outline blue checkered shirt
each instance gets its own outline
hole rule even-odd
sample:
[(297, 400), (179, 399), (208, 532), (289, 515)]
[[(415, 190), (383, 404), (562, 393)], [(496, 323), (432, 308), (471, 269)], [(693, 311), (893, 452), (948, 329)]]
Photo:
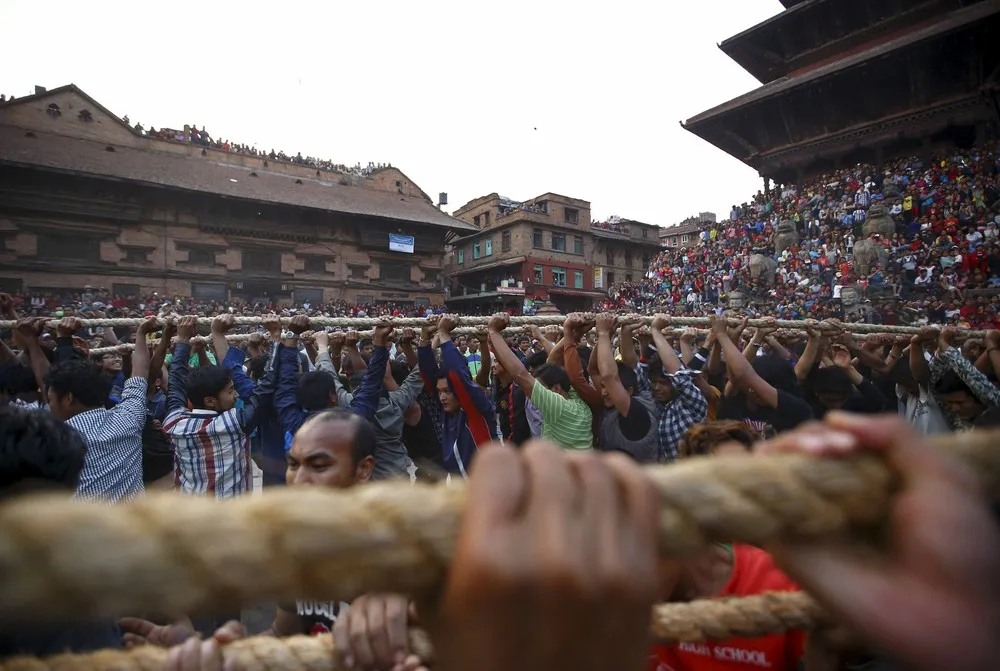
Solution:
[(120, 403), (109, 409), (99, 408), (86, 411), (68, 419), (67, 423), (80, 433), (86, 445), (85, 459), (77, 491), (78, 499), (102, 499), (112, 502), (128, 501), (144, 493), (142, 474), (142, 430), (146, 420), (147, 404), (146, 394), (147, 382), (143, 377), (131, 377), (125, 382)]
[[(695, 424), (704, 421), (707, 415), (708, 402), (693, 380), (700, 372), (684, 368), (670, 376), (675, 393), (673, 399), (667, 404), (658, 403), (659, 414), (657, 429), (661, 462), (675, 462), (678, 455), (677, 447), (687, 430)], [(640, 390), (650, 390), (650, 385), (644, 364), (635, 368), (639, 380), (637, 385)]]

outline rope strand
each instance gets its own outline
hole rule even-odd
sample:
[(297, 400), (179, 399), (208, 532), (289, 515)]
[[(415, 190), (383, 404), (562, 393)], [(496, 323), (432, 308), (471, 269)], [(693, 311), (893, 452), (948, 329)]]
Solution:
[[(170, 494), (148, 495), (127, 506), (113, 507), (71, 501), (61, 497), (28, 497), (0, 505), (0, 618), (104, 618), (120, 613), (154, 611), (172, 615), (219, 611), (266, 599), (280, 602), (303, 598), (348, 601), (371, 590), (420, 595), (439, 586), (453, 550), (466, 497), (465, 487), (384, 483), (342, 491), (312, 489), (278, 492), (226, 502)], [(660, 554), (668, 558), (688, 555), (711, 542), (739, 542), (762, 546), (780, 539), (812, 540), (882, 522), (897, 482), (881, 459), (871, 456), (822, 461), (792, 454), (765, 457), (705, 459), (645, 468), (661, 495)], [(990, 495), (1000, 494), (1000, 431), (977, 431), (936, 440), (974, 467)]]
[[(349, 327), (372, 327), (384, 321), (390, 321), (395, 327), (419, 327), (426, 324), (426, 319), (405, 317), (389, 318), (355, 318), (310, 316), (310, 323), (314, 326)], [(906, 335), (914, 335), (920, 332), (919, 327), (856, 323), (842, 323), (842, 327), (853, 333), (884, 333)], [(534, 325), (540, 326), (561, 325), (566, 318), (562, 315), (535, 315), (531, 316), (512, 316), (510, 320), (511, 326)], [(81, 320), (83, 327), (117, 327), (138, 326), (146, 318), (102, 318)], [(772, 323), (762, 319), (749, 319), (747, 325), (756, 328), (770, 326), (784, 329), (805, 330), (807, 321), (803, 320), (776, 320)], [(671, 325), (685, 327), (704, 327), (710, 325), (707, 317), (672, 317)], [(459, 323), (466, 326), (486, 325), (490, 317), (484, 316), (460, 316)], [(253, 325), (262, 323), (262, 316), (236, 316), (235, 325)], [(15, 328), (17, 321), (0, 321), (0, 329)], [(213, 317), (198, 317), (198, 324), (206, 326), (211, 324)], [(967, 337), (985, 337), (985, 331), (966, 331)], [(653, 317), (649, 315), (638, 315), (643, 324), (649, 325)], [(729, 317), (728, 322), (730, 326), (738, 326), (742, 320)], [(59, 320), (47, 321), (47, 327), (55, 328)], [(286, 325), (292, 319), (282, 316), (281, 323)], [(824, 329), (821, 321), (818, 328)]]
[[(748, 597), (698, 600), (687, 603), (659, 604), (652, 609), (651, 629), (654, 639), (666, 644), (728, 639), (735, 636), (756, 637), (779, 633), (792, 629), (811, 629), (825, 617), (820, 607), (806, 594), (799, 592), (772, 592)], [(243, 671), (337, 671), (344, 669), (329, 633), (316, 636), (300, 636), (285, 638), (253, 637), (222, 646), (224, 668), (237, 668)], [(159, 671), (168, 667), (169, 649), (150, 646), (141, 646), (130, 650), (105, 650), (84, 654), (67, 654), (43, 659), (28, 657), (11, 658), (0, 665), (0, 671)], [(410, 629), (410, 651), (426, 663), (433, 662), (433, 647), (425, 632), (418, 629)]]

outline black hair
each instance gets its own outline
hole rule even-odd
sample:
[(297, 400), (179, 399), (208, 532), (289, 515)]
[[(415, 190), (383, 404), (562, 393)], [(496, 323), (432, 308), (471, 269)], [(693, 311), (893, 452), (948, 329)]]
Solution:
[(529, 336), (525, 335), (521, 335), (519, 336), (518, 336), (516, 341), (517, 343), (526, 342), (531, 342), (531, 338)]
[(797, 383), (793, 367), (789, 362), (773, 354), (755, 357), (751, 365), (756, 373), (764, 380), (777, 390), (783, 391), (787, 393), (793, 393), (797, 387)]
[(668, 374), (664, 371), (662, 363), (658, 355), (655, 354), (647, 360), (647, 374), (650, 379), (655, 378), (667, 377)]
[(110, 378), (106, 376), (98, 366), (92, 362), (80, 359), (73, 359), (58, 364), (50, 369), (45, 378), (46, 389), (52, 389), (58, 398), (62, 398), (72, 393), (75, 399), (84, 406), (90, 408), (103, 407), (108, 399), (112, 386)]
[(638, 390), (638, 379), (635, 371), (633, 368), (622, 362), (617, 362), (617, 371), (619, 379), (626, 390), (631, 389), (631, 394), (634, 395)]
[(37, 382), (33, 372), (29, 367), (23, 365), (16, 361), (12, 360), (0, 364), (0, 390), (6, 391), (12, 395), (37, 391)]
[(269, 354), (261, 354), (250, 359), (247, 365), (248, 374), (250, 378), (256, 381), (260, 380), (266, 374), (266, 368), (269, 358)]
[(309, 422), (344, 421), (356, 427), (351, 448), (352, 465), (356, 465), (369, 456), (374, 457), (376, 445), (376, 437), (374, 429), (371, 423), (358, 415), (343, 408), (336, 407), (326, 409), (310, 418)]
[(410, 369), (404, 364), (398, 361), (392, 360), (390, 363), (390, 374), (397, 385), (402, 385), (410, 373)]
[(915, 381), (913, 377), (908, 355), (896, 361), (890, 371), (889, 380), (895, 384), (903, 384), (912, 385)]
[(0, 410), (0, 495), (4, 498), (34, 490), (51, 488), (75, 490), (83, 467), (86, 447), (82, 437), (74, 428), (58, 420), (49, 412), (3, 406)]
[(362, 339), (359, 343), (359, 348), (362, 349), (370, 345), (373, 345), (373, 340), (369, 338), (364, 338), (366, 339)]
[(831, 393), (841, 396), (849, 396), (854, 386), (847, 372), (837, 366), (817, 367), (812, 368), (804, 383), (814, 394)]
[(951, 369), (945, 371), (935, 385), (934, 389), (937, 393), (942, 395), (960, 392), (964, 392), (974, 396), (971, 390), (961, 378)]
[(189, 371), (186, 385), (188, 399), (194, 409), (201, 409), (205, 407), (204, 398), (209, 397), (216, 397), (232, 382), (231, 370), (225, 366), (198, 366)]
[(536, 352), (525, 358), (525, 367), (530, 371), (531, 371), (545, 365), (548, 355), (545, 351)]
[(336, 392), (334, 376), (326, 371), (317, 370), (305, 373), (299, 378), (297, 390), (297, 400), (302, 409), (309, 411), (319, 411), (331, 407), (331, 398)]
[(535, 372), (536, 379), (543, 383), (543, 385), (550, 389), (558, 384), (564, 391), (569, 392), (571, 389), (571, 384), (568, 376), (563, 368), (555, 364), (546, 363), (539, 367)]

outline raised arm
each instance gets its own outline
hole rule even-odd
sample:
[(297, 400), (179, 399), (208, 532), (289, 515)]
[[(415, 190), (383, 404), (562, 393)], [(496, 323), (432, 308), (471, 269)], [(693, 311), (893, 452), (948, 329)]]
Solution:
[(73, 343), (73, 335), (82, 328), (82, 322), (77, 317), (65, 317), (59, 321), (57, 328), (57, 345), (53, 363), (57, 364), (64, 361), (83, 358), (76, 350)]
[[(237, 423), (247, 434), (256, 427), (259, 420), (261, 407), (265, 404), (273, 402), (276, 380), (276, 370), (272, 369), (266, 372), (257, 386), (250, 380), (240, 365), (232, 368), (232, 379), (237, 390), (244, 389), (251, 389), (250, 393), (244, 400), (243, 408), (234, 408), (231, 412), (236, 413)], [(241, 351), (236, 348), (231, 348), (230, 352)]]
[(150, 375), (147, 379), (153, 381), (162, 375), (162, 371), (170, 343), (176, 329), (176, 323), (171, 319), (166, 319), (162, 328), (160, 338), (153, 352), (150, 363)]
[(583, 317), (577, 313), (571, 313), (564, 322), (563, 351), (563, 357), (562, 364), (573, 387), (581, 398), (586, 402), (597, 417), (604, 407), (602, 393), (589, 384), (585, 377), (578, 348), (580, 338), (584, 328), (590, 328), (584, 322)]
[(368, 366), (358, 349), (359, 335), (356, 330), (349, 330), (345, 335), (345, 341), (344, 350), (351, 361), (353, 371), (358, 372), (365, 370)]
[(488, 332), (485, 328), (479, 328), (476, 333), (475, 336), (479, 342), (480, 347), (479, 351), (481, 360), (481, 364), (476, 376), (475, 380), (481, 387), (485, 388), (489, 387), (492, 361), (491, 362), (490, 344)]
[(684, 368), (674, 349), (666, 339), (662, 331), (670, 325), (669, 317), (664, 314), (656, 314), (652, 321), (650, 331), (659, 357), (662, 365), (665, 372), (670, 374), (678, 372)]
[(224, 361), (230, 349), (226, 336), (227, 332), (232, 328), (235, 323), (235, 317), (230, 313), (224, 313), (214, 318), (211, 325), (211, 338), (212, 346), (218, 361)]
[(814, 320), (806, 320), (806, 329), (808, 336), (807, 343), (802, 355), (796, 363), (794, 369), (797, 379), (801, 382), (807, 378), (815, 365), (819, 355), (821, 346), (822, 335), (818, 328), (818, 323)]
[(957, 331), (954, 327), (945, 327), (941, 332), (939, 339), (939, 349), (936, 355), (936, 359), (942, 362), (956, 374), (982, 404), (989, 407), (1000, 407), (1000, 390), (990, 380), (962, 355), (961, 351), (954, 345)]
[[(613, 333), (617, 326), (617, 319), (613, 313), (602, 313), (596, 316), (596, 327), (598, 335), (597, 347), (593, 355), (598, 358), (598, 365), (602, 384), (617, 411), (623, 416), (627, 416), (631, 405), (631, 397), (619, 378), (617, 364), (614, 358), (611, 344)], [(623, 337), (623, 342), (631, 343), (631, 335), (626, 342)]]
[(730, 338), (725, 319), (720, 317), (710, 317), (712, 328), (715, 332), (717, 341), (722, 348), (731, 383), (736, 387), (744, 391), (752, 391), (757, 394), (761, 401), (770, 407), (777, 408), (778, 404), (778, 394), (776, 389), (757, 374), (750, 363)]
[(21, 320), (16, 329), (24, 345), (38, 390), (45, 390), (45, 379), (50, 367), (49, 362), (39, 343), (39, 337), (44, 326), (44, 318), (33, 318)]
[(188, 372), (188, 363), (190, 355), (190, 341), (196, 330), (196, 317), (185, 316), (177, 323), (178, 337), (174, 352), (169, 368), (169, 377), (167, 399), (167, 410), (168, 416), (173, 412), (186, 409), (188, 405), (186, 383)]
[(411, 369), (418, 368), (418, 359), (414, 343), (416, 336), (414, 329), (410, 328), (404, 328), (398, 342), (398, 347), (405, 357), (407, 365)]
[(553, 342), (547, 338), (540, 328), (536, 325), (525, 325), (523, 328), (524, 332), (528, 335), (535, 338), (542, 347), (546, 353), (550, 353), (554, 346)]
[(494, 350), (494, 354), (505, 371), (510, 374), (516, 384), (521, 387), (526, 396), (530, 398), (535, 381), (522, 362), (507, 345), (503, 337), (503, 330), (509, 326), (509, 316), (505, 313), (496, 313), (490, 319), (488, 325), (490, 340)]
[(285, 340), (279, 345), (274, 365), (276, 384), (273, 401), (284, 431), (292, 437), (305, 421), (305, 413), (298, 404), (297, 393), (299, 374), (298, 340), (294, 337)]
[(621, 362), (633, 369), (639, 364), (639, 358), (636, 352), (636, 341), (634, 337), (636, 330), (642, 326), (641, 320), (638, 315), (626, 315), (621, 321), (621, 332), (619, 348), (621, 355)]
[(910, 346), (909, 359), (911, 374), (916, 382), (926, 390), (930, 388), (931, 372), (925, 354), (925, 346), (929, 343), (936, 343), (938, 339), (938, 330), (931, 327), (922, 327), (920, 333), (912, 337)]
[(158, 320), (154, 317), (150, 317), (141, 323), (135, 334), (135, 346), (132, 355), (131, 377), (141, 377), (144, 381), (148, 380), (151, 367), (151, 358), (149, 348), (147, 341), (147, 334), (155, 332), (158, 326)]
[[(447, 375), (459, 403), (469, 420), (469, 427), (478, 446), (496, 435), (495, 413), (492, 404), (484, 391), (472, 381), (467, 361), (451, 340), (451, 329), (456, 325), (456, 319), (450, 315), (443, 315), (438, 323), (438, 336), (441, 342), (440, 348), (443, 368)], [(476, 418), (482, 419), (487, 428), (482, 428)]]
[(374, 349), (359, 387), (355, 392), (351, 404), (352, 411), (368, 420), (373, 418), (378, 407), (380, 397), (383, 390), (383, 378), (388, 360), (389, 352), (387, 347), (389, 335), (393, 327), (387, 323), (379, 323), (375, 328), (373, 338)]
[(432, 344), (436, 337), (437, 327), (439, 319), (439, 315), (433, 315), (427, 318), (427, 322), (421, 329), (419, 346), (417, 351), (418, 359), (418, 365), (425, 388), (429, 394), (436, 398), (437, 391), (436, 384), (441, 374)]

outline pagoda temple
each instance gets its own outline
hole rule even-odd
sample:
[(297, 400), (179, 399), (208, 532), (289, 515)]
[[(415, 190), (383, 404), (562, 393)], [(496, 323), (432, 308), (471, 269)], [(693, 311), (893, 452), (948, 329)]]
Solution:
[(760, 87), (687, 120), (682, 126), (757, 170), (767, 180), (790, 184), (858, 162), (877, 164), (898, 156), (924, 155), (947, 146), (967, 147), (995, 136), (1000, 118), (1000, 0), (782, 0), (785, 10), (775, 16), (723, 42), (719, 48), (760, 81)]

